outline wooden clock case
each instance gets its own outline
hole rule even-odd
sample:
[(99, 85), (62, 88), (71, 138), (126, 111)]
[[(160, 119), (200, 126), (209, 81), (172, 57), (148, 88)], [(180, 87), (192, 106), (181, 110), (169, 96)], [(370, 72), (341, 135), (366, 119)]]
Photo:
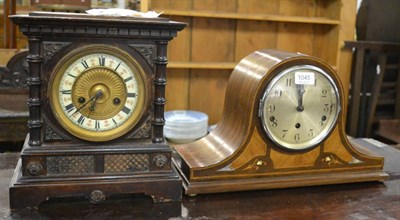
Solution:
[(344, 110), (339, 113), (337, 122), (328, 137), (312, 149), (300, 151), (290, 151), (280, 148), (270, 141), (263, 130), (259, 114), (259, 105), (266, 87), (273, 77), (282, 71), (290, 67), (300, 65), (310, 65), (318, 67), (329, 74), (334, 80), (339, 89), (342, 109), (344, 105), (343, 88), (338, 77), (332, 68), (320, 60), (307, 55), (271, 50), (262, 50), (253, 53), (243, 59), (234, 69), (229, 79), (222, 118), (215, 129), (202, 139), (189, 144), (175, 145), (177, 156), (173, 158), (173, 162), (181, 174), (186, 194), (197, 194), (249, 190), (292, 187), (367, 181), (382, 181), (389, 176), (382, 171), (383, 165), (383, 159), (349, 143), (344, 130), (345, 123)]
[[(29, 65), (29, 97), (28, 102), (29, 110), (28, 133), (10, 188), (10, 209), (38, 206), (41, 202), (53, 197), (79, 196), (88, 198), (93, 203), (100, 202), (111, 195), (141, 193), (151, 196), (155, 202), (180, 201), (182, 188), (181, 180), (171, 165), (171, 149), (164, 139), (163, 135), (167, 53), (167, 44), (186, 24), (162, 18), (147, 19), (141, 18), (112, 17), (96, 16), (68, 13), (49, 13), (35, 12), (28, 15), (19, 15), (11, 16), (12, 21), (19, 25), (21, 31), (29, 38), (29, 54), (27, 58)], [(142, 117), (132, 129), (124, 135), (106, 142), (91, 142), (74, 137), (58, 123), (50, 106), (48, 89), (53, 70), (63, 57), (71, 51), (90, 45), (101, 45), (117, 48), (130, 56), (140, 65), (144, 72), (144, 81), (147, 94)]]

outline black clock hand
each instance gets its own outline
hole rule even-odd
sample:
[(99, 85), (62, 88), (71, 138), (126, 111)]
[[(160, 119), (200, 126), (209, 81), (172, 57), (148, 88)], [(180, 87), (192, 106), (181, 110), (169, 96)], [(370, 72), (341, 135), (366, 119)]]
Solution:
[(304, 89), (304, 85), (302, 84), (297, 84), (296, 87), (298, 98), (298, 102), (297, 111), (302, 112), (304, 110), (303, 101), (303, 95), (305, 91)]
[(75, 114), (85, 107), (85, 106), (98, 97), (103, 94), (101, 90), (98, 90), (95, 95), (96, 96), (94, 96), (91, 98), (79, 108), (72, 113), (69, 117), (73, 116)]
[(97, 92), (95, 96), (95, 98), (92, 103), (90, 107), (89, 108), (90, 111), (88, 117), (89, 119), (91, 114), (94, 110), (95, 112), (95, 110), (97, 99), (101, 97), (102, 95), (102, 93), (100, 89), (99, 91), (101, 92)]

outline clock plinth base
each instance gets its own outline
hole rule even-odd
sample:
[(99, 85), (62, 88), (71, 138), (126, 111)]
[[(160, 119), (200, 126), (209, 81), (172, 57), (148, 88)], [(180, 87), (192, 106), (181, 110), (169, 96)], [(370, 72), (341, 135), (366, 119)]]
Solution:
[(38, 207), (42, 202), (46, 201), (50, 198), (76, 196), (84, 197), (90, 200), (97, 199), (90, 196), (94, 192), (100, 192), (100, 197), (103, 192), (105, 197), (117, 194), (144, 194), (151, 197), (155, 203), (162, 202), (175, 202), (181, 200), (182, 182), (177, 175), (147, 177), (131, 179), (127, 178), (120, 178), (94, 182), (92, 181), (66, 181), (54, 183), (48, 183), (44, 182), (36, 183), (22, 183), (17, 181), (21, 176), (20, 164), (16, 169), (10, 187), (10, 209), (19, 209), (29, 207)]
[[(144, 144), (134, 150), (127, 148), (126, 144), (109, 149), (105, 146), (88, 146), (73, 150), (65, 151), (69, 146), (60, 146), (46, 150), (46, 146), (42, 146), (39, 151), (37, 147), (31, 147), (26, 144), (21, 153), (21, 157), (15, 170), (9, 189), (11, 209), (18, 209), (28, 207), (38, 207), (40, 203), (52, 198), (71, 197), (87, 198), (91, 203), (99, 203), (111, 196), (140, 194), (150, 196), (155, 203), (181, 201), (182, 183), (176, 170), (172, 168), (170, 159), (171, 151), (167, 144)], [(92, 171), (90, 166), (94, 166)], [(91, 170), (88, 175), (87, 170)], [(136, 169), (141, 171), (132, 171)]]
[[(213, 167), (199, 166), (190, 159), (190, 154), (195, 148), (207, 153), (211, 148), (214, 149), (217, 147), (206, 145), (212, 143), (218, 143), (215, 138), (223, 139), (211, 133), (199, 141), (184, 145), (179, 145), (175, 146), (177, 153), (173, 158), (173, 164), (176, 168), (183, 181), (183, 186), (186, 194), (202, 194), (253, 190), (272, 189), (297, 187), (364, 182), (371, 181), (384, 181), (389, 177), (387, 173), (383, 171), (383, 158), (368, 150), (362, 146), (350, 144), (345, 138), (342, 144), (336, 143), (335, 147), (348, 151), (341, 155), (352, 154), (348, 161), (344, 160), (339, 157), (339, 153), (328, 152), (324, 152), (324, 149), (328, 149), (331, 145), (322, 146), (312, 151), (300, 154), (286, 155), (272, 149), (267, 149), (266, 154), (257, 156), (245, 153), (248, 152), (254, 152), (261, 147), (258, 145), (250, 145), (244, 146), (250, 149), (244, 149), (241, 154), (237, 154), (231, 161), (226, 161)], [(303, 160), (303, 164), (299, 164), (297, 160)], [(286, 165), (293, 160), (293, 164)], [(342, 145), (344, 142), (347, 146)]]
[(302, 175), (273, 176), (265, 177), (257, 177), (240, 179), (240, 176), (233, 175), (230, 179), (220, 178), (222, 179), (211, 180), (189, 181), (179, 166), (177, 160), (173, 160), (176, 167), (183, 180), (183, 185), (186, 195), (217, 193), (243, 191), (273, 189), (297, 187), (301, 187), (321, 185), (352, 183), (371, 181), (383, 181), (388, 178), (388, 174), (382, 171), (377, 170), (375, 171), (354, 171), (339, 173), (328, 173), (313, 175), (308, 174)]

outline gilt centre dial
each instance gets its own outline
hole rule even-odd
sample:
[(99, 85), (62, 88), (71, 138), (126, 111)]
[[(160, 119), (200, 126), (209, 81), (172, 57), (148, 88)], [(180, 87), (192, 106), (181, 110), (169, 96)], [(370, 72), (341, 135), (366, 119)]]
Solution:
[(295, 150), (303, 150), (312, 148), (322, 142), (333, 128), (335, 126), (340, 108), (340, 103), (338, 90), (336, 85), (332, 78), (323, 70), (314, 66), (303, 65), (289, 68), (279, 73), (271, 80), (266, 89), (261, 100), (260, 109), (260, 115), (263, 128), (270, 140), (284, 149)]
[(106, 141), (114, 139), (123, 135), (133, 128), (140, 118), (143, 113), (144, 101), (146, 96), (143, 75), (143, 71), (133, 58), (117, 48), (106, 46), (95, 46), (75, 51), (74, 51), (61, 62), (56, 69), (50, 88), (51, 94), (50, 101), (56, 117), (60, 124), (69, 132), (73, 135), (79, 138), (90, 141)]

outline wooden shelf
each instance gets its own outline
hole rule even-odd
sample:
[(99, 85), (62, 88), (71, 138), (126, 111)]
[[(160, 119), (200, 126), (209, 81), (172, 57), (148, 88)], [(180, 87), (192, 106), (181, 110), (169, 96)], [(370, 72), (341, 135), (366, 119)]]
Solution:
[(209, 114), (209, 123), (218, 123), (222, 114), (227, 84), (230, 74), (240, 60), (255, 51), (269, 48), (293, 52), (299, 52), (320, 58), (332, 66), (337, 72), (343, 83), (345, 92), (344, 97), (348, 96), (349, 75), (352, 55), (351, 51), (342, 49), (343, 40), (350, 40), (354, 38), (354, 32), (356, 9), (356, 0), (280, 1), (259, 0), (249, 1), (242, 0), (232, 1), (170, 0), (141, 0), (141, 10), (146, 11), (151, 10), (164, 13), (161, 16), (187, 23), (188, 25), (168, 47), (169, 61), (167, 67), (169, 71), (167, 100), (170, 100), (166, 106), (168, 110), (179, 109), (195, 109)]
[(340, 25), (340, 20), (329, 19), (321, 17), (313, 17), (291, 16), (278, 15), (264, 14), (251, 14), (237, 13), (219, 12), (197, 11), (191, 11), (171, 10), (153, 9), (154, 11), (163, 12), (162, 14), (166, 15), (181, 16), (198, 17), (211, 18), (234, 19), (250, 20), (271, 21), (283, 22), (304, 23), (316, 24), (335, 25)]
[[(184, 62), (174, 61), (170, 61), (167, 66), (167, 68), (174, 69), (218, 69), (229, 70), (233, 70), (238, 63), (239, 62)], [(335, 71), (337, 70), (337, 66), (331, 66)]]
[(183, 69), (228, 69), (232, 70), (238, 64), (234, 62), (178, 62), (170, 61), (167, 66), (168, 68)]

